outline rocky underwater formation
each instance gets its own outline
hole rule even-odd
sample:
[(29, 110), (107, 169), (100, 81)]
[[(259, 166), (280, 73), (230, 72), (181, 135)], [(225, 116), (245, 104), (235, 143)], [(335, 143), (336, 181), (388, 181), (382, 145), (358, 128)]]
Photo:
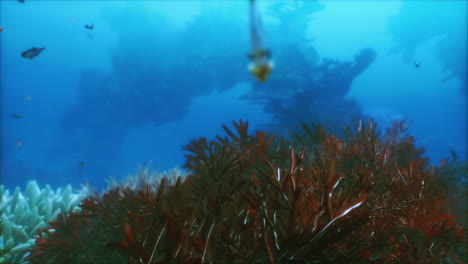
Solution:
[(326, 128), (316, 125), (303, 125), (304, 132), (289, 139), (258, 131), (254, 134), (248, 134), (248, 122), (234, 122), (235, 131), (223, 126), (228, 136), (209, 141), (205, 138), (194, 139), (183, 148), (187, 151), (185, 167), (189, 174), (171, 183), (167, 178), (136, 188), (117, 186), (100, 195), (96, 194), (83, 199), (79, 210), (61, 214), (45, 228), (37, 232), (36, 243), (25, 259), (29, 263), (305, 263), (463, 263), (467, 261), (465, 220), (462, 216), (465, 190), (452, 188), (453, 180), (466, 174), (466, 166), (454, 161), (444, 163), (437, 167), (430, 165), (422, 155), (424, 150), (414, 147), (415, 139), (407, 134), (404, 122), (396, 122), (381, 136), (374, 122), (356, 121), (353, 127), (347, 127), (344, 139), (326, 132)]

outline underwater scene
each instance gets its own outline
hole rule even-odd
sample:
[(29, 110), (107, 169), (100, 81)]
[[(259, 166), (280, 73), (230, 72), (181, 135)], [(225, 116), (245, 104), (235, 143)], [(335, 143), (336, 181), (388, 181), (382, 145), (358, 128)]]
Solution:
[(443, 264), (468, 263), (467, 241), (468, 113), (467, 41), (468, 1), (432, 1), (244, 0), (74, 1), (0, 0), (0, 264), (251, 263), (368, 263)]

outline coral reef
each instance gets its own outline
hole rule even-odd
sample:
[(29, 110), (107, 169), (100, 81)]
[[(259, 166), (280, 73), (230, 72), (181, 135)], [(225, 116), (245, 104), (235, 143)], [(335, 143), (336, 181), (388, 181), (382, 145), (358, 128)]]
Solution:
[(40, 189), (36, 181), (29, 181), (23, 194), (18, 186), (12, 195), (2, 184), (0, 187), (0, 210), (1, 214), (0, 219), (0, 263), (21, 263), (23, 257), (28, 250), (35, 245), (33, 237), (39, 229), (47, 228), (49, 222), (56, 219), (59, 214), (70, 211), (77, 210), (77, 206), (80, 202), (87, 194), (87, 189), (83, 188), (79, 193), (73, 193), (70, 184), (63, 189), (59, 188), (54, 191), (47, 184), (44, 189)]
[(448, 208), (451, 213), (459, 219), (459, 222), (466, 226), (468, 225), (468, 195), (467, 191), (468, 171), (468, 164), (466, 160), (460, 160), (457, 154), (452, 150), (451, 152), (452, 156), (451, 158), (442, 160), (440, 161), (441, 165), (439, 169), (439, 178), (440, 184), (446, 193), (446, 197), (448, 201)]
[(466, 231), (446, 209), (444, 189), (438, 187), (442, 168), (431, 167), (422, 155), (423, 150), (414, 146), (415, 139), (406, 134), (404, 122), (396, 122), (382, 136), (378, 133), (375, 122), (356, 121), (353, 127), (348, 127), (344, 139), (326, 132), (326, 128), (316, 125), (303, 125), (304, 133), (289, 140), (259, 131), (255, 135), (248, 134), (248, 122), (234, 122), (236, 132), (223, 125), (227, 135), (210, 141), (205, 138), (195, 139), (185, 146), (187, 160), (184, 166), (190, 172), (186, 178), (179, 177), (173, 185), (164, 177), (154, 192), (149, 184), (140, 189), (117, 187), (102, 195), (95, 195), (83, 200), (80, 211), (62, 214), (46, 228), (38, 232), (36, 244), (26, 259), (31, 263), (300, 263), (463, 263), (466, 259)]

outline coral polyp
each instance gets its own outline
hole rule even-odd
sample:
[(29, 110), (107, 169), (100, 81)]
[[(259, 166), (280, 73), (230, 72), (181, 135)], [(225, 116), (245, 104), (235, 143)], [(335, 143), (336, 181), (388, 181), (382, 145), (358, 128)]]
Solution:
[(329, 133), (320, 126), (304, 125), (304, 134), (288, 139), (259, 131), (253, 135), (248, 133), (248, 122), (234, 122), (235, 131), (223, 126), (228, 136), (217, 136), (216, 140), (194, 139), (183, 148), (187, 151), (185, 167), (188, 171), (188, 177), (179, 177), (173, 184), (163, 177), (156, 188), (147, 185), (139, 189), (117, 187), (102, 195), (96, 195), (83, 200), (80, 211), (60, 215), (50, 226), (39, 231), (35, 246), (26, 260), (32, 263), (356, 263), (463, 263), (467, 257), (463, 248), (466, 231), (446, 209), (443, 190), (439, 188), (440, 168), (432, 167), (422, 155), (423, 150), (414, 147), (414, 139), (406, 134), (404, 123), (397, 122), (383, 135), (378, 134), (375, 123), (359, 121), (347, 131), (345, 139)]

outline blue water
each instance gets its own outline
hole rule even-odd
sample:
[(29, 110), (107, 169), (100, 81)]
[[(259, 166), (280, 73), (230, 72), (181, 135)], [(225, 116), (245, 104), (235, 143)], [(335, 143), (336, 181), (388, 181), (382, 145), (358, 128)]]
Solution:
[[(135, 171), (137, 165), (152, 159), (153, 169), (164, 170), (184, 165), (182, 146), (195, 136), (212, 138), (224, 132), (220, 126), (241, 119), (251, 122), (251, 130), (268, 129), (284, 135), (296, 131), (302, 121), (320, 122), (334, 130), (350, 123), (352, 117), (373, 117), (383, 129), (394, 119), (407, 119), (411, 124), (410, 133), (417, 138), (417, 144), (426, 148), (426, 154), (434, 165), (449, 155), (452, 148), (462, 160), (467, 158), (467, 1), (258, 1), (258, 5), (275, 66), (268, 82), (260, 84), (247, 72), (249, 45), (248, 1), (27, 1), (23, 4), (16, 1), (0, 1), (1, 87), (1, 182), (11, 188), (33, 179), (40, 183), (60, 186), (70, 183), (76, 187), (87, 182), (99, 189), (105, 187), (105, 180), (114, 177), (120, 179)], [(32, 60), (20, 57), (22, 52), (33, 47), (46, 47), (44, 51)], [(324, 65), (327, 60), (335, 60), (327, 71)], [(86, 24), (94, 24), (94, 30), (85, 29)], [(22, 118), (12, 118), (10, 114), (22, 114)], [(354, 56), (367, 50), (357, 61)], [(80, 169), (80, 162), (86, 165)]]

